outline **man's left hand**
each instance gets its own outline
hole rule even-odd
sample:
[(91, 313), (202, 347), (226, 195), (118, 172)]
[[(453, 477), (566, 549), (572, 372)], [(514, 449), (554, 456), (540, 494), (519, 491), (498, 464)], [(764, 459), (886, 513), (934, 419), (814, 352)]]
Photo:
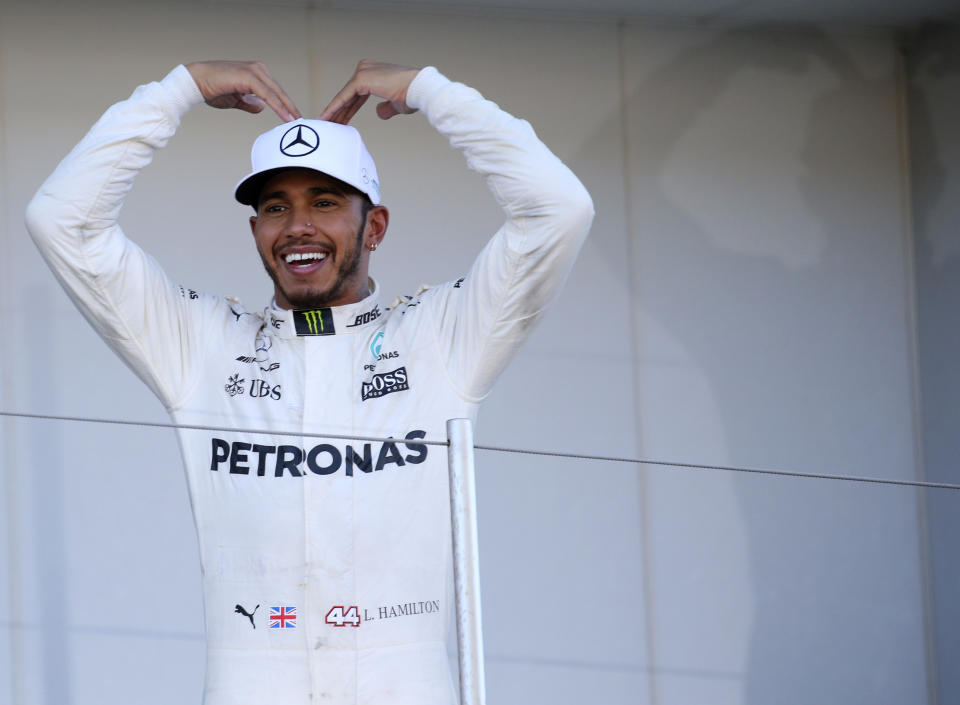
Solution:
[(349, 122), (371, 95), (384, 99), (377, 106), (377, 114), (382, 119), (388, 119), (396, 115), (413, 113), (417, 111), (406, 104), (406, 91), (419, 69), (380, 62), (361, 60), (349, 81), (333, 99), (320, 115), (320, 119), (345, 124)]

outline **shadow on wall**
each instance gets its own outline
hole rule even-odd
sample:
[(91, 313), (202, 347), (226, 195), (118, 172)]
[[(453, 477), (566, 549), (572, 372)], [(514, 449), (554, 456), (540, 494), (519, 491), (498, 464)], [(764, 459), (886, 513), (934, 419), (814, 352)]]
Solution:
[[(717, 33), (649, 72), (626, 98), (632, 169), (631, 211), (642, 330), (652, 324), (667, 331), (709, 383), (728, 457), (713, 461), (779, 467), (789, 470), (911, 477), (909, 436), (881, 437), (888, 426), (876, 408), (903, 393), (875, 389), (902, 361), (906, 348), (891, 351), (889, 325), (904, 297), (896, 284), (878, 294), (878, 267), (902, 276), (901, 224), (888, 222), (899, 205), (879, 202), (873, 186), (896, 177), (888, 163), (873, 164), (879, 134), (862, 120), (874, 105), (887, 111), (880, 123), (891, 125), (891, 75), (867, 76), (839, 42), (824, 33), (797, 34)], [(742, 684), (743, 700), (751, 705), (916, 702), (922, 697), (923, 660), (917, 571), (890, 564), (900, 546), (915, 554), (911, 493), (864, 493), (863, 486), (746, 476), (731, 479), (746, 529), (754, 611)], [(815, 97), (804, 102), (799, 157), (795, 204), (818, 242), (785, 242), (786, 252), (763, 246), (727, 247), (704, 222), (704, 208), (682, 200), (666, 185), (681, 143), (746, 72), (767, 74), (791, 82), (816, 74)], [(767, 215), (762, 186), (750, 162), (770, 168), (767, 145), (758, 140), (737, 170), (724, 170), (722, 145), (692, 164), (743, 184), (717, 183), (718, 190), (744, 200), (725, 204), (750, 232), (753, 215)], [(712, 663), (650, 663), (651, 674), (703, 670), (732, 662), (729, 653), (707, 654)], [(703, 641), (722, 642), (722, 635), (698, 633), (692, 618), (681, 636), (671, 632), (670, 644), (686, 643), (690, 654), (704, 654)], [(779, 107), (754, 94), (749, 123), (776, 118)], [(697, 418), (698, 399), (673, 399), (668, 403), (690, 406), (689, 418)], [(619, 129), (619, 116), (611, 116), (595, 139)], [(877, 537), (907, 533), (894, 549)], [(674, 596), (654, 595), (654, 612)], [(683, 446), (668, 450), (671, 457), (690, 457)], [(590, 160), (591, 139), (576, 160)], [(874, 447), (865, 452), (858, 442), (870, 438)], [(612, 272), (622, 253), (610, 252)], [(749, 597), (727, 597), (741, 607)], [(791, 258), (790, 248), (808, 253)]]
[[(960, 24), (926, 27), (914, 36), (908, 51), (909, 94), (919, 346), (925, 473), (929, 481), (960, 483), (960, 470), (956, 462), (960, 449), (956, 431), (960, 426), (960, 281)], [(960, 592), (960, 566), (956, 559), (956, 537), (960, 531), (957, 497), (951, 493), (930, 492), (927, 499), (933, 590), (933, 624), (941, 703), (960, 702), (960, 672), (954, 666), (960, 656), (960, 607), (954, 597)]]

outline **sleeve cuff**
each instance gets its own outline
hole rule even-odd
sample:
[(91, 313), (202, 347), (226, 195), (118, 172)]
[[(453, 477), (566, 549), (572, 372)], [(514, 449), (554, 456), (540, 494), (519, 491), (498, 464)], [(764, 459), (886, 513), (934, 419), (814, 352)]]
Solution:
[(408, 86), (406, 96), (406, 102), (409, 107), (422, 110), (428, 100), (429, 96), (450, 83), (451, 81), (431, 65), (422, 69)]
[(194, 107), (204, 102), (203, 96), (189, 71), (182, 64), (174, 68), (160, 83), (168, 90), (173, 104), (178, 110), (181, 116)]

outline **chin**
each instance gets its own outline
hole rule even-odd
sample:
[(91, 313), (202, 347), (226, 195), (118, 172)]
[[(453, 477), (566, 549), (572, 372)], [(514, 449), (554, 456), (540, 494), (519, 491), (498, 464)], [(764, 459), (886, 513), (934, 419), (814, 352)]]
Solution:
[(282, 291), (283, 296), (293, 309), (312, 309), (329, 307), (331, 300), (335, 299), (339, 292), (337, 291), (335, 286), (334, 290), (327, 290), (306, 288), (295, 291)]

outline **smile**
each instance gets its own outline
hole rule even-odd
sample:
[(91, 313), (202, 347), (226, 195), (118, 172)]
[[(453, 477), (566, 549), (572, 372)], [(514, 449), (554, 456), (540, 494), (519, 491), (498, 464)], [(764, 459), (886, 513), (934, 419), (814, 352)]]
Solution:
[(327, 254), (323, 252), (310, 252), (308, 253), (292, 253), (288, 254), (283, 257), (284, 261), (289, 265), (296, 266), (307, 266), (326, 259)]

